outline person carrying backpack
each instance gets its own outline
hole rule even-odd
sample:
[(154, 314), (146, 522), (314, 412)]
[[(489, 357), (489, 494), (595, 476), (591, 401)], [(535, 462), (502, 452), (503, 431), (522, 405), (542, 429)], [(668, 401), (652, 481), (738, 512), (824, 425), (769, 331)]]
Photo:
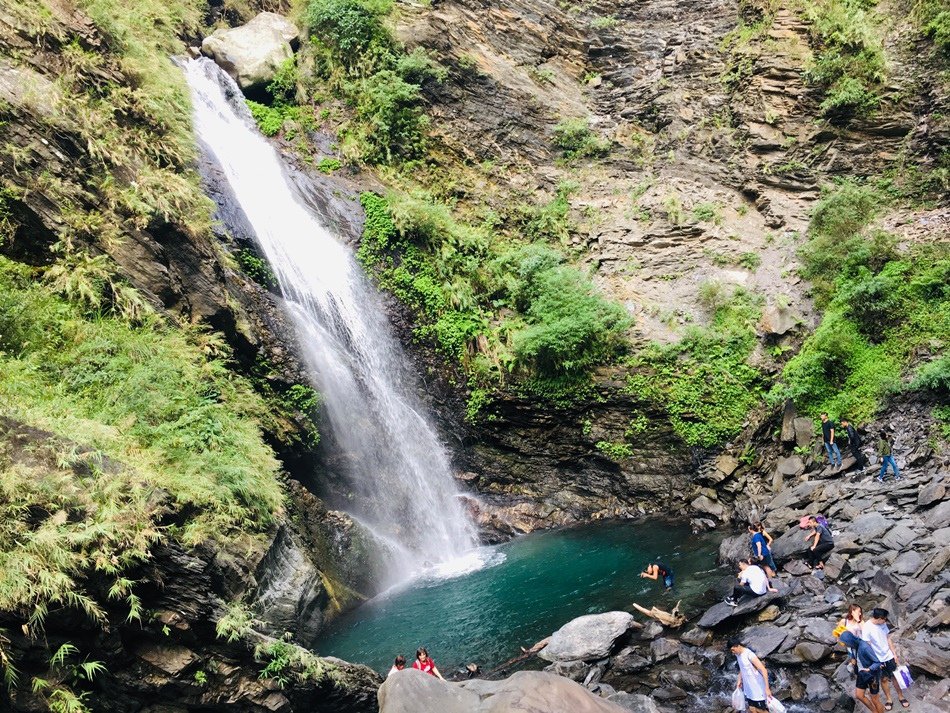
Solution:
[(862, 438), (855, 427), (852, 425), (848, 419), (841, 419), (841, 425), (844, 429), (848, 441), (848, 445), (855, 460), (858, 470), (862, 469), (867, 465), (866, 460), (861, 450), (861, 446), (863, 442)]
[(881, 468), (877, 480), (883, 483), (888, 465), (893, 469), (895, 480), (900, 480), (901, 478), (899, 470), (893, 456), (893, 437), (887, 430), (881, 430), (878, 447), (878, 451), (882, 458), (882, 463)]

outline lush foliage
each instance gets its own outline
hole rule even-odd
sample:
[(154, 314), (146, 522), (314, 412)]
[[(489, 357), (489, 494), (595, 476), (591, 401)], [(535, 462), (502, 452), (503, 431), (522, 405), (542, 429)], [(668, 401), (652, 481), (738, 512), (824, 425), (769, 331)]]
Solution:
[(6, 414), (95, 448), (126, 464), (146, 486), (164, 489), (178, 506), (196, 513), (183, 526), (183, 536), (191, 542), (233, 528), (256, 529), (268, 524), (281, 499), (276, 460), (264, 443), (257, 423), (263, 409), (260, 399), (227, 367), (228, 351), (219, 338), (190, 327), (170, 328), (150, 319), (140, 326), (130, 326), (127, 321), (86, 309), (60, 298), (25, 269), (0, 258), (0, 393)]
[(367, 0), (310, 0), (304, 17), (311, 37), (311, 47), (316, 59), (317, 73), (327, 86), (355, 108), (355, 116), (342, 130), (344, 150), (369, 163), (391, 164), (421, 157), (425, 150), (429, 123), (422, 106), (421, 87), (428, 81), (443, 82), (447, 73), (420, 49), (407, 54), (383, 22), (391, 7), (391, 2)]
[(554, 127), (554, 143), (562, 152), (566, 159), (605, 156), (610, 151), (610, 142), (596, 134), (591, 128), (588, 120), (575, 118), (562, 121)]
[(919, 0), (914, 9), (914, 15), (924, 35), (930, 38), (938, 49), (945, 54), (950, 54), (950, 4), (945, 0)]
[(488, 229), (457, 223), (445, 207), (417, 197), (364, 194), (362, 200), (367, 217), (359, 259), (374, 271), (380, 284), (418, 312), (423, 322), (416, 334), (431, 339), (446, 353), (458, 358), (474, 385), (496, 383), (513, 374), (528, 378), (554, 379), (585, 374), (596, 365), (613, 358), (623, 350), (627, 318), (622, 308), (601, 298), (587, 277), (565, 264), (561, 254), (546, 245), (510, 243)]
[(664, 407), (676, 433), (689, 445), (710, 446), (719, 444), (738, 434), (751, 411), (762, 399), (761, 374), (747, 362), (756, 342), (755, 325), (760, 315), (760, 300), (738, 288), (727, 298), (720, 287), (705, 286), (704, 298), (713, 310), (713, 318), (709, 327), (689, 329), (680, 343), (664, 346), (656, 345), (636, 355), (629, 363), (635, 372), (628, 378), (628, 391)]
[[(873, 188), (846, 181), (827, 192), (813, 214), (809, 241), (802, 251), (806, 275), (815, 283), (819, 304), (826, 308), (822, 322), (800, 351), (786, 366), (780, 384), (771, 392), (774, 399), (794, 398), (800, 409), (813, 414), (823, 411), (860, 422), (872, 418), (886, 395), (901, 387), (902, 374), (921, 352), (944, 352), (950, 329), (950, 251), (945, 244), (918, 244), (898, 253), (893, 237), (867, 227), (882, 198)], [(941, 389), (946, 358), (940, 357), (918, 373), (910, 388)]]
[(866, 112), (876, 107), (880, 100), (879, 90), (886, 77), (886, 59), (879, 19), (875, 13), (873, 0), (806, 0), (805, 15), (811, 23), (811, 31), (818, 48), (814, 62), (807, 72), (807, 78), (824, 89), (824, 99), (821, 106), (826, 113), (855, 112)]

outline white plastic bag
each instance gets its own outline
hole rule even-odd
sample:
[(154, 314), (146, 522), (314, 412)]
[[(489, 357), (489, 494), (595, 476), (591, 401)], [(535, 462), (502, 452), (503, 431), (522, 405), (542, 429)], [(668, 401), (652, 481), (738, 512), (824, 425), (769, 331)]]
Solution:
[(903, 690), (909, 688), (913, 681), (908, 668), (906, 665), (902, 665), (895, 670), (893, 676), (899, 688)]
[(777, 699), (771, 696), (767, 701), (767, 706), (769, 713), (786, 713), (786, 707)]
[(746, 700), (743, 691), (737, 687), (732, 694), (732, 706), (735, 711), (745, 711), (747, 707), (746, 704)]

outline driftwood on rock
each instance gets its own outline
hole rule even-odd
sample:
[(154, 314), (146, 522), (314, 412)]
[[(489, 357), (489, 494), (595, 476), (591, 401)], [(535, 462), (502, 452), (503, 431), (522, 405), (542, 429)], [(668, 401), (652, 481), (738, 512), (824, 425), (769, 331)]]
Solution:
[(647, 609), (634, 602), (632, 605), (636, 610), (649, 617), (655, 619), (665, 626), (673, 628), (678, 628), (686, 622), (686, 618), (678, 611), (682, 600), (679, 600), (676, 605), (670, 613), (655, 607)]

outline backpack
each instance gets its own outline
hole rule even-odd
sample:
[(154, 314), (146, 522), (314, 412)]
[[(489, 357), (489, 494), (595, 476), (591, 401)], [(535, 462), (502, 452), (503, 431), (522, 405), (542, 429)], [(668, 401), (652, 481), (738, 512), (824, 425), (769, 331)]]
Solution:
[(831, 527), (829, 522), (824, 516), (819, 514), (815, 516), (816, 522), (830, 531)]

